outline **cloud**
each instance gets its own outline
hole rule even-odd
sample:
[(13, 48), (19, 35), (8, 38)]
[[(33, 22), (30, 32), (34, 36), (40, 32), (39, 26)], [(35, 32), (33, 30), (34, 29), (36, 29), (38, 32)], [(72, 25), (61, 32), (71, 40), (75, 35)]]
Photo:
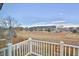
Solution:
[(47, 26), (58, 25), (61, 23), (65, 23), (65, 21), (54, 21), (50, 22), (43, 22), (35, 23), (31, 25), (30, 26), (30, 27), (37, 26)]
[(65, 28), (66, 27), (79, 27), (79, 25), (77, 24), (67, 23), (69, 24), (63, 24)]
[(30, 26), (30, 27), (37, 26), (43, 26), (47, 25), (47, 22), (38, 22), (40, 23), (35, 23), (31, 25)]
[(47, 22), (43, 22), (35, 23), (31, 25), (22, 25), (20, 26), (26, 28), (24, 27), (29, 27), (42, 26), (54, 26), (52, 25), (58, 26), (71, 27), (79, 27), (79, 25), (77, 24), (68, 23), (64, 20), (60, 20), (62, 21), (57, 21)]
[(51, 23), (65, 23), (67, 21), (64, 20), (60, 20), (62, 21), (54, 21)]

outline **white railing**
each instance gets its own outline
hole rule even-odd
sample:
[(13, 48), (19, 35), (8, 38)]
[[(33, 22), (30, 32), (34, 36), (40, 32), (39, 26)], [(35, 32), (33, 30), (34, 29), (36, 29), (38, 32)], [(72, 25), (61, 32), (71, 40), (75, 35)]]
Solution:
[(79, 46), (69, 45), (67, 44), (63, 44), (65, 43), (61, 41), (60, 43), (49, 42), (45, 41), (33, 40), (32, 41), (32, 53), (37, 55), (48, 56), (79, 56)]
[(30, 51), (30, 40), (26, 40), (24, 41), (23, 41), (19, 43), (12, 45), (12, 43), (9, 43), (6, 48), (0, 49), (0, 56), (23, 56), (31, 54)]
[[(19, 43), (12, 45), (11, 43), (7, 45), (9, 46), (6, 48), (0, 49), (0, 51), (1, 53), (2, 51), (2, 55), (0, 52), (0, 54), (0, 55), (5, 56), (6, 56), (6, 55), (8, 51), (8, 56), (23, 56), (27, 55), (25, 56), (29, 55), (34, 54), (32, 55), (43, 56), (79, 56), (79, 46), (70, 45), (66, 44), (63, 43), (65, 42), (60, 41), (62, 42), (57, 43), (44, 41), (36, 40), (29, 38), (29, 39)], [(6, 53), (6, 51), (7, 51), (7, 52)]]
[(29, 45), (30, 41), (28, 40), (21, 42), (17, 44), (11, 45), (13, 46), (12, 49), (12, 56), (24, 56), (30, 54), (29, 50), (30, 52), (30, 43)]
[(0, 56), (6, 56), (6, 54), (7, 48), (4, 48), (0, 49)]

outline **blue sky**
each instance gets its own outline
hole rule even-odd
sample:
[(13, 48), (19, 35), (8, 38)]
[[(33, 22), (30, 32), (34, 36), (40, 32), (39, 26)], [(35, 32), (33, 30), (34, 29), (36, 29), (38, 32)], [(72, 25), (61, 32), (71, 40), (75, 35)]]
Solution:
[(4, 4), (2, 10), (0, 12), (0, 17), (5, 17), (10, 16), (15, 18), (15, 20), (18, 20), (16, 21), (24, 26), (28, 26), (35, 25), (33, 26), (38, 25), (48, 25), (46, 24), (51, 25), (55, 23), (59, 23), (70, 24), (68, 25), (72, 24), (76, 25), (77, 23), (79, 26), (79, 4), (53, 4), (55, 3), (48, 4), (39, 4), (41, 3), (37, 4), (32, 3), (34, 4), (30, 3), (32, 4), (27, 3), (29, 4), (25, 3), (27, 4), (18, 3), (20, 4), (17, 3), (16, 5), (15, 3), (11, 4), (7, 3), (8, 4)]

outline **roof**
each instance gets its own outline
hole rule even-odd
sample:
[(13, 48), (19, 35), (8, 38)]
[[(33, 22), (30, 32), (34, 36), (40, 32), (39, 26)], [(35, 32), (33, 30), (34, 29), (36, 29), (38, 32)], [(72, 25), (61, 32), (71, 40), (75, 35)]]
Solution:
[(0, 3), (0, 11), (2, 9), (3, 3)]

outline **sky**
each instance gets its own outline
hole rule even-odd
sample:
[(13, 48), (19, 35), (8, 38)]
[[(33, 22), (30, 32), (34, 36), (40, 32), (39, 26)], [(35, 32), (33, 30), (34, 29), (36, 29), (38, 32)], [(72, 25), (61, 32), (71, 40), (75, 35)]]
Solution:
[(70, 4), (64, 3), (66, 4), (62, 3), (64, 4), (48, 3), (49, 4), (43, 3), (24, 3), (26, 4), (22, 3), (24, 4), (20, 3), (5, 3), (3, 6), (1, 11), (0, 12), (0, 17), (6, 17), (10, 16), (14, 18), (18, 23), (19, 24), (21, 24), (21, 26), (35, 26), (40, 25), (38, 26), (50, 25), (48, 26), (52, 25), (59, 24), (57, 25), (62, 24), (66, 26), (79, 26), (79, 4)]

